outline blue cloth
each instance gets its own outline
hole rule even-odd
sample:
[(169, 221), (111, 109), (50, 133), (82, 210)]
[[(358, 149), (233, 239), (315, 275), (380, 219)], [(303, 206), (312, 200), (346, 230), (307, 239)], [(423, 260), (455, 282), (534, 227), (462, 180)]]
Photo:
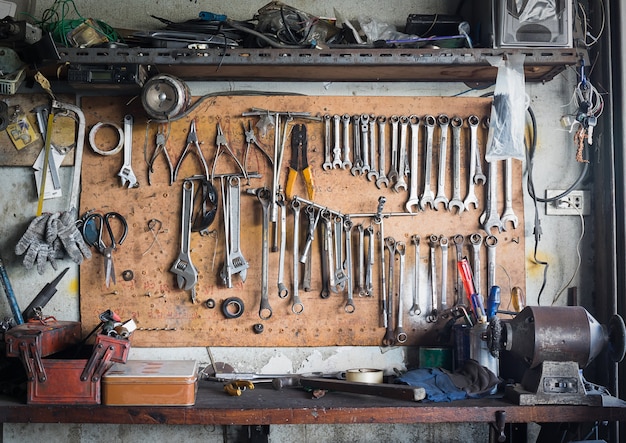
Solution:
[(467, 393), (463, 390), (457, 387), (452, 381), (450, 377), (439, 368), (422, 368), (413, 370), (407, 372), (397, 379), (398, 382), (417, 387), (423, 387), (426, 392), (426, 398), (422, 401), (427, 402), (449, 402), (455, 400), (459, 400), (467, 398)]

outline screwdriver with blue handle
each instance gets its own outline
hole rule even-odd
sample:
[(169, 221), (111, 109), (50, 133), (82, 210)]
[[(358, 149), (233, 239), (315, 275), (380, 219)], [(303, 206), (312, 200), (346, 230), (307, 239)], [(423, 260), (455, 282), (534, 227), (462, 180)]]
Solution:
[(308, 145), (306, 125), (302, 124), (297, 124), (292, 128), (291, 139), (291, 146), (292, 150), (287, 181), (285, 189), (286, 195), (290, 201), (293, 197), (293, 189), (296, 178), (299, 171), (301, 172), (304, 179), (309, 201), (314, 199), (314, 190), (311, 171), (307, 157), (307, 149)]
[(488, 321), (491, 321), (498, 311), (501, 301), (501, 288), (495, 285), (491, 287), (487, 303), (487, 317)]

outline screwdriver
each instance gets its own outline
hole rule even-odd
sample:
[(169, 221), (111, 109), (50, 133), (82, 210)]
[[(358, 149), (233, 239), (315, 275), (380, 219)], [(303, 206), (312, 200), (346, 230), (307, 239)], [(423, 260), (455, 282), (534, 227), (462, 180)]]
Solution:
[(491, 287), (487, 303), (487, 318), (490, 322), (496, 314), (500, 305), (501, 299), (501, 288), (495, 285)]
[(486, 318), (482, 296), (476, 292), (473, 282), (473, 279), (470, 266), (466, 257), (457, 262), (457, 266), (463, 282), (465, 290), (468, 295), (468, 300), (478, 322), (481, 323), (485, 323), (487, 318)]

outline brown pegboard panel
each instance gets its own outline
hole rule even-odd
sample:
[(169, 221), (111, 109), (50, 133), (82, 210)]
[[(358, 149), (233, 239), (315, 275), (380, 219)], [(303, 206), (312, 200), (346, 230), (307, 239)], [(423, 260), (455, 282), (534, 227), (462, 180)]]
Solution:
[[(156, 162), (151, 185), (147, 184), (147, 168), (144, 158), (144, 144), (150, 157), (155, 145), (156, 122), (148, 123), (138, 101), (117, 97), (84, 97), (81, 104), (90, 127), (98, 122), (112, 121), (121, 125), (124, 114), (134, 115), (133, 148), (133, 169), (140, 183), (136, 189), (122, 188), (117, 174), (122, 164), (122, 154), (103, 158), (86, 147), (83, 164), (81, 210), (118, 211), (127, 218), (130, 230), (127, 241), (113, 253), (118, 283), (107, 289), (104, 283), (103, 260), (99, 254), (81, 264), (81, 319), (86, 332), (98, 323), (97, 314), (111, 307), (123, 318), (134, 318), (142, 329), (133, 333), (133, 345), (143, 347), (172, 346), (285, 346), (379, 345), (385, 332), (381, 325), (380, 298), (379, 247), (376, 243), (376, 266), (374, 272), (374, 297), (355, 297), (356, 312), (349, 314), (344, 311), (346, 293), (333, 294), (327, 299), (320, 299), (320, 231), (314, 241), (312, 292), (299, 291), (305, 308), (301, 315), (292, 314), (292, 298), (278, 299), (276, 286), (278, 253), (270, 253), (269, 296), (274, 316), (263, 322), (258, 316), (261, 282), (261, 207), (255, 196), (245, 194), (246, 182), (242, 179), (241, 212), (242, 251), (250, 266), (245, 284), (235, 275), (233, 289), (225, 289), (219, 277), (224, 255), (221, 204), (212, 227), (217, 233), (204, 237), (192, 233), (191, 258), (199, 273), (196, 304), (192, 304), (189, 293), (178, 289), (175, 276), (169, 270), (179, 252), (182, 178), (202, 172), (199, 163), (193, 155), (185, 160), (177, 182), (170, 187), (163, 157)], [(241, 113), (256, 108), (320, 114), (428, 115), (488, 116), (491, 99), (431, 97), (390, 97), (230, 96), (208, 98), (188, 116), (171, 124), (168, 148), (174, 165), (181, 155), (192, 117), (196, 119), (198, 137), (210, 169), (215, 152), (216, 125), (219, 121), (233, 151), (242, 161), (245, 145)], [(392, 217), (384, 221), (385, 235), (407, 243), (403, 326), (409, 337), (405, 345), (433, 344), (439, 326), (425, 322), (430, 309), (429, 254), (426, 238), (432, 234), (449, 236), (481, 232), (478, 219), (483, 210), (485, 186), (477, 186), (481, 206), (458, 215), (452, 212), (428, 210), (412, 216)], [(363, 176), (355, 177), (345, 170), (323, 171), (324, 123), (303, 120), (308, 129), (309, 159), (316, 191), (315, 202), (342, 213), (375, 213), (379, 196), (387, 198), (384, 211), (403, 211), (408, 192), (397, 193), (389, 189), (379, 190)], [(502, 307), (507, 308), (510, 285), (525, 288), (524, 222), (521, 183), (521, 162), (514, 161), (513, 204), (519, 219), (519, 228), (498, 234), (496, 281), (503, 287)], [(421, 235), (420, 263), (422, 316), (410, 317), (407, 312), (411, 304), (414, 261), (410, 236)], [(262, 154), (252, 150), (248, 170), (258, 171), (263, 178), (250, 180), (250, 188), (271, 187), (271, 167)], [(244, 300), (245, 311), (239, 319), (225, 319), (221, 312), (221, 302), (232, 295)], [(289, 208), (287, 222), (288, 237), (285, 267), (285, 282), (291, 291), (293, 213)], [(454, 246), (450, 243), (448, 270), (448, 305), (453, 304), (456, 279)], [(465, 194), (469, 128), (463, 128), (462, 198)], [(153, 237), (146, 224), (153, 217), (162, 221), (162, 231), (150, 249)], [(221, 156), (217, 173), (233, 173), (237, 171), (235, 163)], [(452, 186), (452, 155), (450, 142), (446, 169), (448, 196)], [(273, 134), (261, 135), (256, 136), (269, 152), (273, 152)], [(288, 143), (282, 165), (281, 184), (285, 184), (290, 151)], [(483, 294), (486, 290), (486, 251), (484, 247), (481, 253)], [(419, 175), (423, 179), (423, 127), (420, 136)], [(307, 197), (302, 180), (298, 178), (295, 191), (299, 196)], [(132, 281), (124, 281), (120, 274), (129, 268), (135, 274)], [(500, 214), (504, 208), (502, 181), (498, 185)], [(436, 186), (438, 157), (434, 155), (432, 183)], [(257, 335), (251, 331), (255, 323), (263, 323), (265, 331)], [(485, 130), (479, 130), (479, 145), (484, 154)], [(216, 308), (210, 310), (203, 304), (210, 297), (217, 302)], [(371, 224), (370, 218), (353, 218), (353, 223)], [(438, 276), (441, 277), (441, 252), (437, 249)], [(466, 243), (463, 253), (471, 258), (471, 247)], [(435, 130), (435, 154), (438, 148), (439, 131)], [(307, 222), (301, 217), (301, 235)], [(499, 177), (504, 176), (501, 164)], [(356, 231), (353, 243), (356, 250)]]

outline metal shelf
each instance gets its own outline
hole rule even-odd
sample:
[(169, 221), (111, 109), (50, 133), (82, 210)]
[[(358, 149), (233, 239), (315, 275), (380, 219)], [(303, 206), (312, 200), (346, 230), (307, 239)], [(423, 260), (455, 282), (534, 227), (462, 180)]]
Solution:
[(551, 80), (568, 66), (577, 64), (586, 54), (585, 50), (565, 48), (535, 49), (332, 49), (323, 50), (307, 49), (259, 49), (245, 48), (224, 50), (220, 48), (201, 50), (158, 48), (60, 48), (60, 63), (108, 64), (133, 63), (155, 66), (160, 72), (175, 75), (187, 80), (252, 80), (275, 81), (431, 81), (442, 82), (455, 81), (483, 83), (495, 81), (497, 70), (489, 64), (486, 57), (506, 54), (525, 53), (525, 80), (533, 82)]

